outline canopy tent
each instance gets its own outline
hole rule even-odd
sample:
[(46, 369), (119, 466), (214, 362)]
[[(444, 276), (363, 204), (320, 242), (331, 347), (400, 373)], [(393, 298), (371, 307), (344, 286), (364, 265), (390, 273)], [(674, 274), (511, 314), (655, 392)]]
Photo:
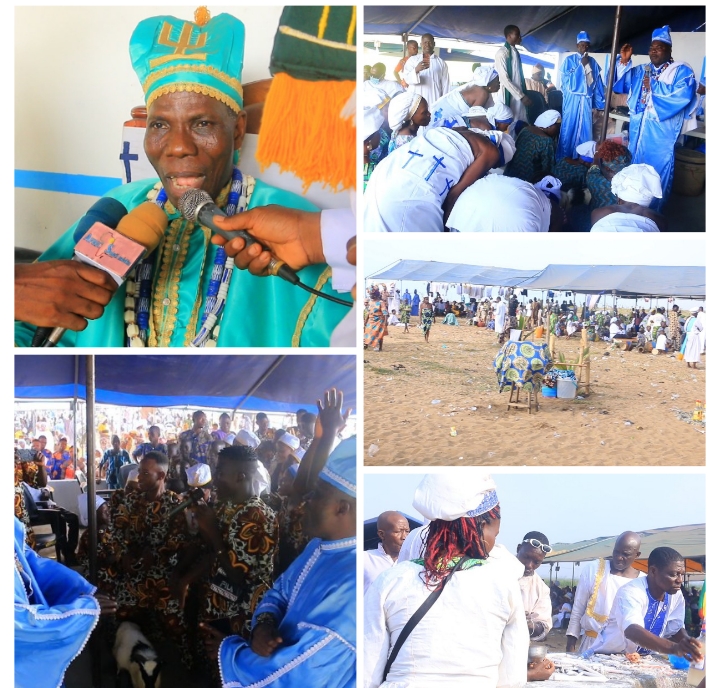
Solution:
[[(301, 407), (316, 413), (316, 402), (327, 388), (335, 387), (343, 391), (346, 407), (354, 407), (356, 399), (356, 359), (352, 356), (259, 355), (255, 356), (232, 355), (198, 356), (168, 355), (98, 355), (96, 359), (96, 401), (100, 403), (133, 406), (159, 407), (183, 405), (217, 408), (235, 408), (247, 401), (248, 410), (292, 413)], [(20, 399), (47, 399), (86, 398), (86, 372), (84, 356), (58, 355), (38, 356), (15, 356), (15, 398)]]
[(561, 265), (550, 265), (535, 277), (517, 285), (527, 289), (570, 291), (586, 294), (614, 293), (618, 296), (634, 298), (638, 296), (661, 297), (706, 298), (706, 268), (701, 266), (679, 267), (643, 266)]
[(400, 260), (392, 266), (387, 267), (367, 277), (366, 279), (424, 281), (431, 281), (447, 283), (465, 283), (478, 285), (509, 286), (514, 287), (520, 283), (534, 277), (539, 274), (540, 270), (518, 270), (490, 267), (476, 266), (458, 263), (446, 263), (434, 261), (412, 260)]
[[(647, 572), (647, 556), (657, 547), (670, 547), (676, 550), (686, 558), (686, 573), (703, 573), (705, 565), (706, 541), (705, 524), (696, 524), (638, 531), (642, 539), (641, 546), (642, 558), (635, 561), (634, 568)], [(543, 563), (582, 562), (611, 557), (618, 534), (570, 543), (553, 543), (553, 553), (546, 556)]]
[[(581, 6), (383, 6), (368, 5), (364, 9), (364, 34), (397, 35), (430, 33), (435, 37), (485, 43), (502, 43), (505, 38), (501, 35), (505, 25), (513, 23), (520, 28), (523, 38), (523, 46), (532, 53), (551, 52), (574, 52), (576, 48), (576, 35), (581, 30), (587, 31), (592, 38), (592, 52), (610, 52), (612, 42), (615, 7), (590, 5)], [(629, 42), (633, 45), (635, 53), (647, 53), (653, 29), (669, 23), (673, 32), (705, 32), (705, 6), (633, 6), (622, 6), (623, 16), (619, 38), (619, 45)]]

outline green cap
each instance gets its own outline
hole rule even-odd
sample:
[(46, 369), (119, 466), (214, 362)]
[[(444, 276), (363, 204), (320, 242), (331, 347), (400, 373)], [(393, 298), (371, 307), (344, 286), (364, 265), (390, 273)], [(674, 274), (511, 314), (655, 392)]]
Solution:
[(243, 22), (228, 14), (221, 14), (212, 19), (208, 19), (208, 11), (200, 7), (206, 21), (202, 25), (169, 16), (152, 17), (139, 23), (130, 39), (130, 53), (132, 65), (142, 85), (148, 107), (158, 98), (166, 93), (183, 92), (196, 92), (213, 97), (238, 112), (243, 108), (243, 91), (240, 79), (242, 74), (245, 31)]

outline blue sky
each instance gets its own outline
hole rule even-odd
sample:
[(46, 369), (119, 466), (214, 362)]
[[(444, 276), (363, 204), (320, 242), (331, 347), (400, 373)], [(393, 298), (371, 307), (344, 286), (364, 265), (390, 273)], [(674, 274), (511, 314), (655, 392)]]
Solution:
[[(618, 534), (626, 530), (640, 530), (705, 522), (705, 474), (696, 472), (638, 474), (621, 472), (617, 468), (601, 473), (562, 473), (542, 471), (536, 468), (532, 473), (491, 472), (498, 488), (502, 517), (499, 542), (513, 552), (525, 533), (531, 530), (542, 531), (552, 542), (568, 542)], [(414, 517), (421, 518), (412, 506), (413, 495), (425, 472), (388, 474), (366, 473), (364, 480), (363, 518), (368, 519), (386, 510), (398, 510)], [(562, 565), (560, 575), (570, 575), (571, 565)], [(541, 573), (547, 578), (548, 567), (543, 565)], [(462, 467), (448, 470), (471, 470)]]

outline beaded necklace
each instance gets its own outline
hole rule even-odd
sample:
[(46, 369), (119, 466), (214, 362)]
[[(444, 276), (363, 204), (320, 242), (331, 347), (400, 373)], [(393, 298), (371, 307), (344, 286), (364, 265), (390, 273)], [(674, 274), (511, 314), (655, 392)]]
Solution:
[[(133, 347), (143, 347), (147, 345), (156, 251), (136, 265), (134, 276), (127, 282), (124, 317), (126, 325), (126, 345)], [(223, 312), (234, 267), (234, 259), (226, 256), (224, 248), (220, 246), (217, 250), (212, 267), (204, 311), (201, 317), (199, 332), (188, 346), (195, 347), (216, 346), (219, 330), (217, 323)], [(254, 179), (247, 176), (245, 182), (242, 174), (238, 168), (234, 166), (225, 212), (230, 217), (247, 209), (254, 186)], [(158, 183), (148, 197), (162, 209), (169, 200), (162, 184)]]

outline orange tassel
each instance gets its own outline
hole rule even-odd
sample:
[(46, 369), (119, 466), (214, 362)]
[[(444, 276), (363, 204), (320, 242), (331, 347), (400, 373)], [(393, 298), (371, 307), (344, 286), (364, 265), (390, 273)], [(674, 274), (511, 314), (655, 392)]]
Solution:
[(292, 172), (303, 181), (305, 193), (312, 183), (319, 182), (336, 191), (355, 188), (356, 170), (356, 129), (351, 118), (342, 119), (341, 114), (355, 88), (355, 81), (307, 81), (293, 78), (285, 73), (278, 73), (274, 78), (265, 102), (256, 157), (263, 170), (271, 164), (278, 164), (282, 171)]
[(198, 26), (202, 27), (206, 25), (209, 21), (211, 17), (210, 11), (204, 6), (199, 6), (195, 11), (195, 22)]

